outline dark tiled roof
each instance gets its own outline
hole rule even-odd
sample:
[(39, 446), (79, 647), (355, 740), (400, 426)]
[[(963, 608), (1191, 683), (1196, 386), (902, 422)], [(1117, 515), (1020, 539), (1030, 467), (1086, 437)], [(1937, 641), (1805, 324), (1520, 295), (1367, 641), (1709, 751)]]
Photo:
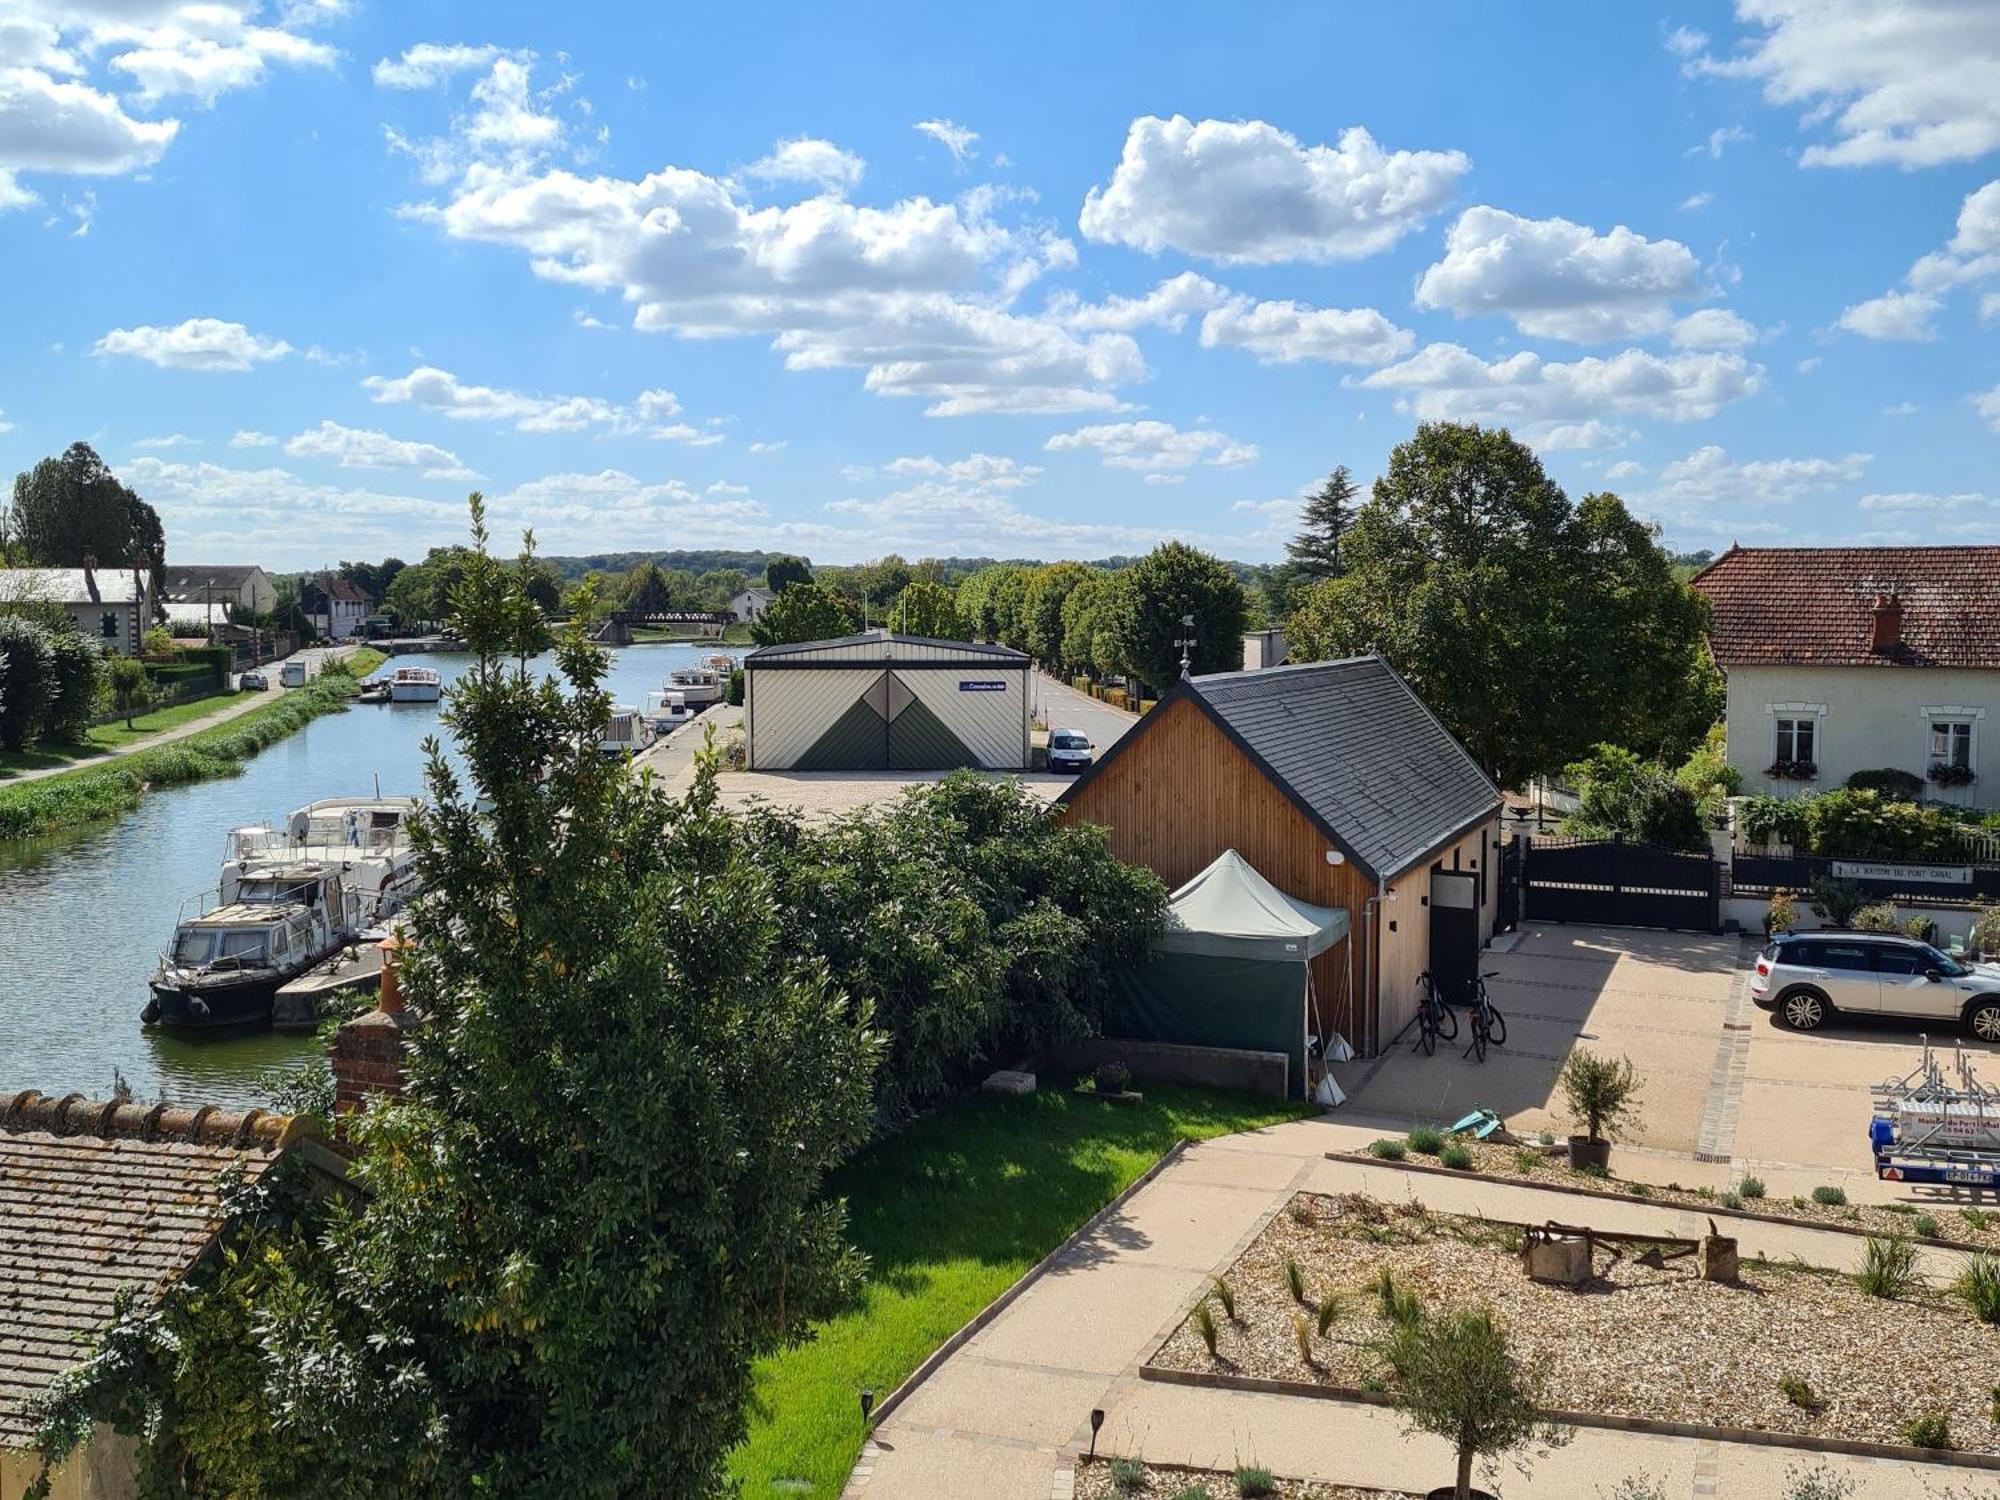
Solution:
[(948, 647), (964, 655), (993, 656), (1024, 665), (1029, 659), (1025, 653), (997, 644), (932, 638), (891, 633), (883, 628), (843, 637), (759, 647), (745, 656), (746, 664), (788, 656), (806, 655), (825, 650), (875, 644), (899, 644)]
[[(1770, 664), (2000, 668), (2000, 547), (1732, 548), (1691, 581), (1713, 606), (1711, 649), (1720, 666)], [(1874, 601), (1883, 594), (1894, 595), (1902, 606), (1901, 644), (1884, 651), (1871, 650)]]
[(370, 597), (358, 584), (349, 579), (338, 577), (321, 577), (307, 586), (307, 590), (315, 590), (328, 599), (368, 604), (373, 602)]
[[(1343, 660), (1195, 677), (1178, 684), (1168, 696), (1185, 695), (1201, 705), (1237, 742), (1263, 763), (1282, 790), (1376, 878), (1390, 880), (1498, 810), (1501, 793), (1470, 756), (1381, 657), (1366, 656)], [(1058, 800), (1068, 801), (1082, 784), (1164, 718), (1156, 707)]]
[(165, 572), (164, 592), (169, 598), (190, 597), (200, 598), (206, 590), (239, 590), (252, 574), (260, 570), (256, 565), (188, 565), (170, 567)]
[(240, 1161), (247, 1181), (263, 1173), (292, 1143), (317, 1136), (314, 1123), (254, 1110), (247, 1114), (48, 1097), (31, 1092), (0, 1096), (0, 1447), (22, 1447), (35, 1433), (25, 1409), (29, 1400), (88, 1354), (96, 1336), (111, 1320), (115, 1295), (125, 1285), (150, 1298), (196, 1263), (220, 1227), (223, 1171)]

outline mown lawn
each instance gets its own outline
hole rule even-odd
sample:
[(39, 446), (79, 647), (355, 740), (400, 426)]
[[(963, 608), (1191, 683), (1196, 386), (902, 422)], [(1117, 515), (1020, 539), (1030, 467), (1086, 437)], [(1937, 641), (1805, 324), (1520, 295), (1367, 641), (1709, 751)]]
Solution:
[(90, 728), (82, 745), (40, 745), (17, 752), (0, 751), (0, 777), (22, 771), (83, 762), (222, 711), (240, 702), (239, 695), (232, 691), (214, 694), (134, 716), (129, 730), (123, 720)]
[(1025, 1098), (966, 1096), (866, 1151), (838, 1173), (832, 1189), (849, 1201), (850, 1239), (872, 1259), (869, 1284), (859, 1305), (817, 1328), (813, 1341), (760, 1362), (750, 1438), (731, 1460), (750, 1500), (792, 1495), (832, 1500), (840, 1493), (863, 1440), (857, 1393), (867, 1387), (884, 1396), (940, 1344), (1181, 1139), (1198, 1140), (1296, 1118), (1313, 1108), (1185, 1086), (1148, 1083), (1144, 1105), (1120, 1106), (1056, 1089)]

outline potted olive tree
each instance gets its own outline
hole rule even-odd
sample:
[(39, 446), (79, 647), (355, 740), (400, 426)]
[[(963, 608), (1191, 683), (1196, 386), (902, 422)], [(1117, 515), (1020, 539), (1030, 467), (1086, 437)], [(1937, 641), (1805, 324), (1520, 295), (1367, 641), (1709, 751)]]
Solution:
[(1579, 1048), (1571, 1054), (1560, 1077), (1570, 1119), (1584, 1127), (1584, 1135), (1571, 1134), (1568, 1138), (1568, 1155), (1572, 1168), (1607, 1167), (1611, 1140), (1621, 1133), (1625, 1115), (1637, 1101), (1639, 1082), (1631, 1059), (1602, 1057)]
[(1541, 1418), (1538, 1379), (1513, 1356), (1506, 1334), (1485, 1308), (1463, 1308), (1426, 1315), (1404, 1322), (1381, 1347), (1388, 1366), (1390, 1398), (1415, 1429), (1439, 1435), (1455, 1446), (1457, 1468), (1455, 1484), (1431, 1490), (1426, 1500), (1493, 1500), (1472, 1486), (1473, 1465), (1481, 1457), (1492, 1461), (1537, 1439), (1552, 1447), (1566, 1440), (1566, 1434)]

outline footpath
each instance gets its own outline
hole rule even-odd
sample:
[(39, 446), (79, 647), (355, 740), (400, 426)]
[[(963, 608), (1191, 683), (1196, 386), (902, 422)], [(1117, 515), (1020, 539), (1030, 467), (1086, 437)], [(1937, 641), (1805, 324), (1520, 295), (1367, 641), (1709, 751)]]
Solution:
[[(46, 767), (19, 772), (0, 780), (1, 789), (71, 772), (102, 767), (124, 756), (151, 749), (209, 730), (277, 700), (288, 688), (268, 692), (236, 694), (214, 712), (90, 757)], [(326, 662), (341, 660), (360, 648), (351, 645), (342, 647), (314, 648), (298, 653), (294, 659), (304, 658), (308, 666), (308, 681), (317, 676)], [(279, 663), (270, 663), (270, 671), (275, 672)]]

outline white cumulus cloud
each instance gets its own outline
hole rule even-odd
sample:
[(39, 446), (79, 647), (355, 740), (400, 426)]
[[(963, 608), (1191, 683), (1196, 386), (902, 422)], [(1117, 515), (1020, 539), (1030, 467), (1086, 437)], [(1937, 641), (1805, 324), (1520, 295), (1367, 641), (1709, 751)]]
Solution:
[(382, 431), (346, 427), (329, 419), (290, 438), (283, 446), (288, 456), (323, 459), (345, 468), (421, 470), (424, 478), (444, 480), (467, 480), (479, 477), (454, 454), (442, 447), (417, 441), (397, 439)]
[(490, 44), (477, 45), (421, 43), (408, 48), (396, 59), (382, 58), (373, 65), (372, 76), (376, 86), (398, 90), (419, 90), (435, 87), (459, 73), (487, 68), (500, 53), (500, 49)]
[(1386, 151), (1361, 126), (1346, 130), (1335, 145), (1308, 145), (1266, 121), (1190, 120), (1178, 115), (1168, 119), (1144, 115), (1131, 123), (1120, 160), (1108, 183), (1089, 189), (1078, 223), (1086, 238), (1155, 253), (1167, 249), (1222, 262), (1325, 261), (1363, 257), (1388, 249), (1447, 204), (1471, 162), (1461, 151)]
[(765, 156), (744, 169), (744, 175), (760, 181), (805, 183), (833, 192), (845, 192), (858, 184), (866, 169), (862, 158), (826, 140), (801, 137), (780, 142)]
[(1418, 306), (1448, 310), (1459, 316), (1505, 315), (1525, 334), (1581, 342), (1598, 342), (1661, 333), (1672, 323), (1672, 302), (1700, 294), (1700, 265), (1690, 250), (1676, 240), (1650, 240), (1619, 224), (1606, 234), (1562, 218), (1531, 220), (1487, 205), (1461, 213), (1447, 234), (1445, 256), (1422, 274), (1415, 293)]
[(1405, 355), (1414, 346), (1415, 336), (1372, 308), (1346, 309), (1309, 307), (1289, 300), (1258, 301), (1237, 299), (1208, 313), (1201, 324), (1200, 343), (1205, 347), (1241, 348), (1253, 354), (1264, 364), (1290, 364), (1308, 360), (1359, 365), (1381, 365)]
[(1938, 298), (1921, 292), (1899, 290), (1847, 307), (1837, 320), (1840, 328), (1874, 340), (1899, 341), (1930, 341), (1938, 335), (1933, 321), (1942, 304)]
[(1731, 310), (1720, 308), (1703, 308), (1682, 317), (1672, 326), (1671, 339), (1675, 346), (1686, 349), (1736, 349), (1746, 347), (1758, 340), (1761, 332), (1750, 322)]
[(92, 353), (102, 356), (123, 356), (141, 359), (161, 367), (214, 372), (244, 372), (256, 364), (279, 359), (292, 352), (292, 346), (282, 340), (254, 333), (240, 323), (204, 317), (188, 319), (171, 327), (145, 326), (112, 329), (95, 343)]
[(1050, 299), (1050, 312), (1072, 330), (1128, 332), (1155, 325), (1177, 333), (1192, 314), (1220, 306), (1230, 298), (1226, 289), (1193, 272), (1184, 272), (1157, 284), (1150, 292), (1136, 297), (1114, 294), (1097, 304), (1083, 304), (1073, 294), (1063, 293)]
[(1047, 439), (1047, 451), (1096, 451), (1106, 467), (1152, 472), (1178, 471), (1199, 464), (1216, 467), (1237, 467), (1256, 461), (1258, 449), (1209, 430), (1180, 430), (1165, 421), (1148, 420), (1088, 426)]
[(1872, 458), (1866, 453), (1853, 453), (1837, 458), (1796, 458), (1736, 461), (1720, 445), (1706, 445), (1662, 467), (1657, 486), (1644, 499), (1671, 510), (1694, 506), (1780, 506), (1860, 479)]
[(959, 165), (977, 157), (978, 133), (946, 119), (938, 118), (917, 122), (912, 128), (943, 145)]

